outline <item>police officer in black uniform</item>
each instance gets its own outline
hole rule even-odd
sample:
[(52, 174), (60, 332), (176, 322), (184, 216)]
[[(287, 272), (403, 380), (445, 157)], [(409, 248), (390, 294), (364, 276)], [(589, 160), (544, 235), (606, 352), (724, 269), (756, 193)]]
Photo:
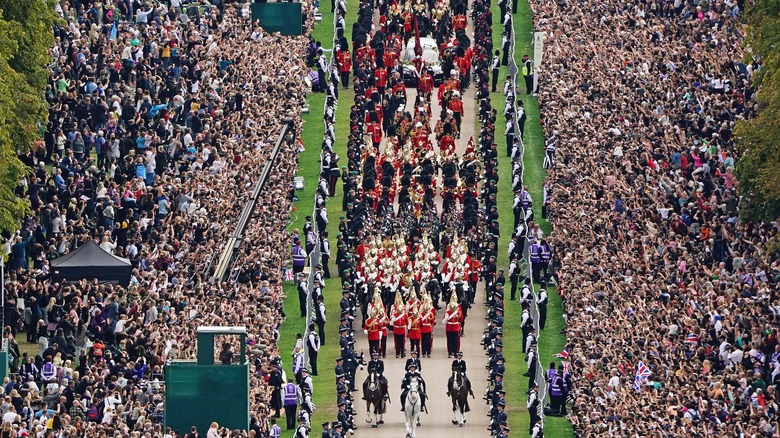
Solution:
[(280, 411), (282, 407), (282, 401), (281, 388), (284, 383), (280, 369), (280, 361), (278, 358), (274, 358), (270, 363), (272, 370), (269, 378), (268, 385), (273, 388), (271, 399), (271, 408), (275, 411), (274, 418), (280, 418)]
[(373, 350), (371, 355), (371, 359), (367, 365), (367, 369), (369, 373), (376, 372), (384, 389), (385, 399), (389, 399), (389, 393), (388, 382), (384, 375), (385, 366), (383, 361), (379, 357), (379, 351)]
[(416, 363), (411, 363), (402, 383), (401, 406), (401, 411), (405, 411), (405, 403), (411, 381), (415, 377), (419, 379), (420, 383), (420, 397), (422, 405), (421, 410), (426, 410), (426, 385), (420, 373), (418, 372)]
[(418, 356), (418, 352), (415, 348), (411, 348), (411, 357), (406, 360), (405, 369), (408, 373), (413, 364), (418, 372), (422, 372), (421, 362)]
[(307, 423), (306, 424), (306, 419), (305, 415), (300, 415), (298, 418), (299, 425), (298, 426), (295, 433), (294, 438), (309, 438), (310, 429)]
[[(454, 372), (461, 373), (464, 379), (464, 383), (468, 389), (470, 394), (473, 396), (472, 386), (466, 374), (467, 367), (466, 363), (463, 359), (463, 351), (459, 351), (455, 353), (455, 358), (451, 364), (451, 370)], [(448, 390), (447, 395), (449, 396), (452, 389), (452, 382), (451, 379), (448, 383)]]
[(467, 366), (465, 361), (463, 359), (463, 351), (458, 351), (455, 356), (456, 357), (452, 362), (451, 366), (451, 370), (459, 372), (465, 374), (467, 370)]
[(487, 429), (497, 434), (500, 428), (500, 423), (507, 421), (507, 414), (504, 409), (505, 409), (506, 404), (505, 400), (500, 400), (497, 405), (494, 415), (492, 415), (490, 427)]
[(298, 279), (297, 288), (299, 296), (300, 316), (305, 318), (307, 310), (308, 286), (306, 278), (303, 274), (299, 274)]
[(539, 411), (540, 404), (541, 404), (538, 393), (538, 385), (535, 383), (530, 392), (528, 401), (527, 406), (530, 416), (529, 433), (532, 433), (534, 427), (540, 418)]

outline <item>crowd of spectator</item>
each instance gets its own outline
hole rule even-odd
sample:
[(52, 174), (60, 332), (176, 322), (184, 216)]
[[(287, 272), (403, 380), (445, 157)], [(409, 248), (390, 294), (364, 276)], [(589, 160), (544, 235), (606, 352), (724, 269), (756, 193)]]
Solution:
[[(610, 2), (532, 2), (535, 26), (546, 35), (538, 92), (545, 135), (556, 151), (556, 165), (548, 171), (549, 215), (555, 231), (552, 239), (561, 294), (565, 301), (569, 357), (573, 376), (571, 420), (578, 436), (774, 436), (778, 433), (776, 387), (780, 366), (777, 342), (778, 269), (777, 254), (766, 247), (778, 226), (739, 220), (740, 195), (733, 171), (739, 154), (733, 135), (736, 121), (750, 116), (756, 107), (750, 78), (760, 66), (756, 61), (743, 62), (742, 35), (738, 19), (745, 4), (740, 1)], [(647, 366), (650, 376), (635, 379), (641, 368)]]
[[(284, 318), (281, 268), (289, 257), (290, 236), (286, 229), (291, 209), (292, 185), (299, 149), (295, 142), (284, 142), (269, 180), (260, 198), (237, 261), (239, 285), (213, 284), (208, 278), (232, 232), (282, 128), (282, 119), (290, 118), (294, 134), (301, 131), (300, 113), (306, 92), (308, 37), (271, 35), (251, 23), (248, 3), (217, 0), (196, 5), (171, 2), (71, 0), (54, 4), (62, 22), (55, 29), (56, 44), (51, 50), (51, 74), (46, 94), (50, 106), (48, 126), (39, 148), (21, 158), (36, 171), (18, 185), (17, 195), (29, 199), (33, 212), (16, 235), (5, 236), (10, 268), (5, 281), (5, 336), (9, 341), (12, 376), (4, 382), (3, 436), (101, 436), (167, 436), (178, 431), (162, 431), (161, 371), (166, 361), (195, 357), (195, 329), (204, 325), (247, 326), (251, 368), (251, 429), (240, 433), (257, 436), (269, 429), (270, 363), (279, 356), (276, 330)], [(133, 270), (129, 285), (52, 281), (50, 263), (91, 239), (109, 253), (131, 260)], [(19, 330), (40, 347), (31, 354), (16, 337)], [(312, 25), (314, 7), (303, 1), (307, 29)], [(216, 427), (208, 436), (227, 436), (231, 432)]]

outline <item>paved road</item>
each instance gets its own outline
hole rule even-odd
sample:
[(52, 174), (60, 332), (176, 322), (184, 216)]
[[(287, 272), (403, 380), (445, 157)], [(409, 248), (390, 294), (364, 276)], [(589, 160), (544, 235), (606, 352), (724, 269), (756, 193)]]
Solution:
[[(476, 398), (469, 400), (471, 411), (467, 415), (466, 427), (459, 427), (450, 423), (453, 416), (451, 400), (446, 394), (451, 362), (447, 357), (444, 327), (441, 323), (442, 313), (437, 314), (437, 325), (435, 329), (432, 358), (422, 358), (422, 369), (421, 373), (427, 384), (429, 400), (427, 402), (428, 414), (421, 414), (422, 426), (417, 429), (417, 437), (432, 437), (439, 433), (445, 433), (450, 438), (468, 438), (478, 436), (487, 436), (488, 418), (488, 407), (482, 399), (487, 383), (486, 357), (480, 342), (485, 323), (485, 308), (481, 301), (484, 294), (484, 285), (478, 289), (476, 304), (470, 309), (465, 328), (465, 335), (461, 340), (461, 348), (468, 366), (468, 376), (471, 381)], [(404, 366), (406, 359), (397, 359), (390, 354), (385, 361), (385, 375), (388, 379), (391, 401), (384, 416), (385, 423), (375, 429), (366, 423), (367, 416), (365, 403), (362, 399), (361, 391), (354, 393), (355, 408), (358, 412), (356, 422), (359, 428), (355, 436), (385, 438), (405, 436), (404, 413), (400, 411), (400, 386), (405, 373)], [(362, 331), (356, 331), (357, 349), (368, 352), (368, 343)], [(366, 371), (358, 371), (356, 380), (360, 389), (366, 377)], [(388, 350), (392, 351), (392, 339), (388, 339)]]
[[(428, 386), (428, 414), (421, 414), (422, 425), (417, 431), (417, 437), (433, 437), (437, 434), (446, 434), (451, 438), (488, 436), (487, 428), (489, 424), (488, 407), (482, 398), (487, 384), (488, 373), (485, 367), (487, 360), (480, 342), (485, 325), (484, 284), (480, 283), (475, 305), (470, 310), (465, 326), (465, 335), (461, 340), (461, 348), (468, 366), (468, 373), (476, 398), (469, 400), (471, 410), (468, 414), (465, 428), (450, 423), (453, 416), (451, 400), (446, 394), (452, 359), (447, 358), (444, 325), (440, 323), (443, 316), (443, 305), (437, 316), (432, 357), (422, 359), (422, 375)], [(405, 373), (404, 367), (405, 359), (397, 359), (389, 355), (385, 362), (385, 375), (389, 382), (391, 402), (384, 417), (385, 423), (375, 429), (366, 423), (367, 416), (365, 403), (362, 399), (361, 391), (354, 393), (358, 430), (355, 436), (385, 438), (405, 436), (404, 414), (400, 410), (400, 386)], [(472, 136), (477, 143), (475, 90), (473, 84), (463, 95), (465, 116), (462, 122), (461, 138), (455, 142), (457, 151), (461, 156), (465, 151), (468, 140)], [(363, 350), (368, 358), (368, 343), (362, 331), (356, 331), (357, 351)], [(356, 378), (358, 388), (362, 388), (362, 383), (366, 377), (366, 371), (358, 371)], [(408, 89), (408, 102), (414, 102), (417, 89)], [(433, 108), (434, 114), (438, 115), (438, 103), (434, 97)], [(388, 350), (392, 352), (392, 337), (388, 342)], [(437, 202), (441, 207), (441, 198), (437, 196)]]

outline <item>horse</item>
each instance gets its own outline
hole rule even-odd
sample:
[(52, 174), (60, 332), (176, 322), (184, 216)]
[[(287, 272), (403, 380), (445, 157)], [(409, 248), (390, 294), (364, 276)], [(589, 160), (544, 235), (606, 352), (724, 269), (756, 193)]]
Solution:
[(420, 382), (417, 377), (413, 377), (410, 382), (404, 408), (405, 414), (406, 438), (415, 438), (416, 431), (416, 427), (420, 425), (420, 414), (422, 406), (422, 400), (420, 390)]
[[(375, 371), (371, 371), (368, 375), (363, 384), (363, 398), (366, 402), (366, 423), (373, 423), (371, 427), (376, 428), (380, 424), (384, 424), (383, 415), (386, 412), (385, 387), (383, 380)], [(373, 418), (371, 407), (373, 404)]]
[[(466, 420), (466, 413), (470, 411), (467, 398), (470, 393), (474, 398), (469, 379), (462, 373), (453, 369), (452, 374), (448, 382), (448, 393), (451, 397), (452, 403), (453, 418), (451, 419), (453, 425), (458, 424), (460, 428), (465, 426)], [(458, 420), (458, 412), (460, 415), (461, 420)]]

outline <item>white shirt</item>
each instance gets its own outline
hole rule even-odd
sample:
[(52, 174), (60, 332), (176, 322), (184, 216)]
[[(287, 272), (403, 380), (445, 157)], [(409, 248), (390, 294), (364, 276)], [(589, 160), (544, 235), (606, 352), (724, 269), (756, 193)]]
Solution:
[(3, 423), (14, 423), (16, 420), (17, 413), (9, 411), (10, 412), (6, 412), (3, 416)]

